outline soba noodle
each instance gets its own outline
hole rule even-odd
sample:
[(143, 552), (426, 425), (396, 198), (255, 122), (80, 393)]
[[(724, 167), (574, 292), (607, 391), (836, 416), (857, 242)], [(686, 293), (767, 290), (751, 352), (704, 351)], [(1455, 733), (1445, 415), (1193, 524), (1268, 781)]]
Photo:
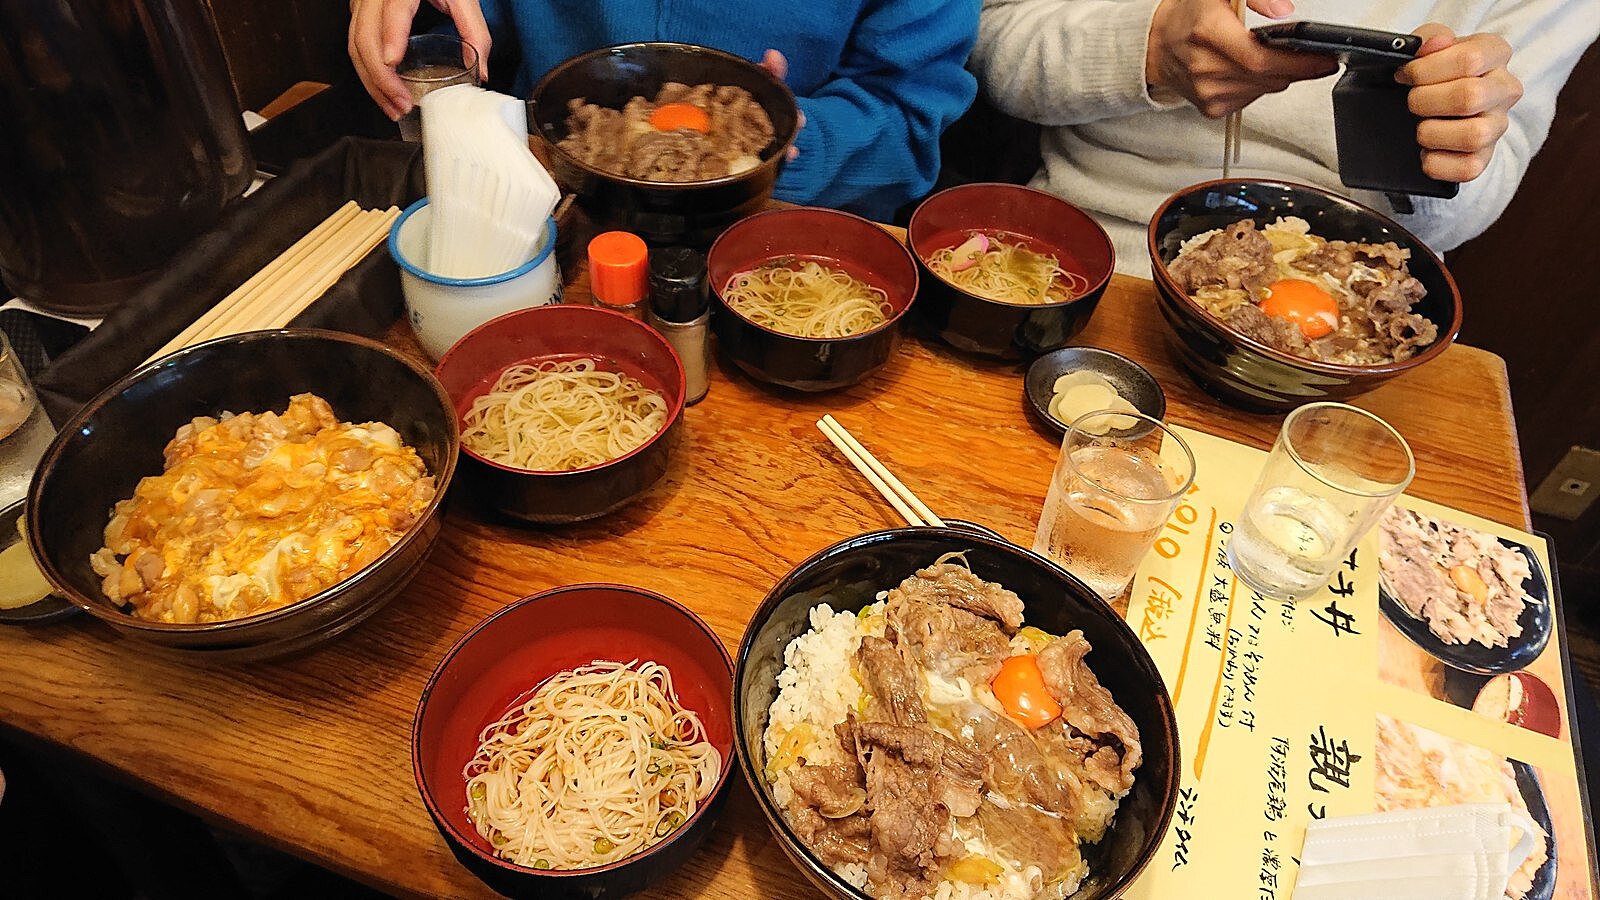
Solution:
[(1069, 301), (1082, 295), (1090, 286), (1086, 277), (1061, 268), (1055, 256), (1033, 252), (1021, 243), (1006, 240), (997, 235), (989, 234), (987, 248), (974, 265), (958, 270), (954, 269), (956, 247), (942, 249), (932, 254), (926, 261), (931, 271), (967, 292), (1003, 303), (1034, 305)]
[(598, 662), (559, 673), (539, 687), (513, 711), (481, 732), (479, 752), (465, 768), (468, 817), (501, 857), (522, 866), (565, 870), (591, 867), (622, 859), (661, 841), (688, 820), (716, 786), (722, 763), (720, 752), (710, 744), (698, 716), (678, 703), (669, 670), (656, 662)]
[(475, 399), (464, 419), (462, 443), (485, 458), (518, 468), (541, 471), (564, 471), (595, 465), (624, 455), (666, 427), (669, 407), (664, 397), (630, 376), (601, 369), (593, 358), (514, 365), (503, 371), (490, 391)]
[(792, 335), (814, 338), (836, 338), (867, 331), (880, 325), (893, 313), (886, 292), (855, 278), (848, 273), (811, 261), (788, 259), (773, 262), (731, 277), (721, 295), (729, 307), (756, 324)]

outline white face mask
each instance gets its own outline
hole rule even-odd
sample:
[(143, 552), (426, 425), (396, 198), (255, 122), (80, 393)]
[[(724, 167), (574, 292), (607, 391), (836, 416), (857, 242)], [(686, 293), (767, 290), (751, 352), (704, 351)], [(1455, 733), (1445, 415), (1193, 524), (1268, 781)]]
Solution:
[(1527, 816), (1505, 803), (1480, 803), (1329, 818), (1309, 823), (1292, 900), (1339, 900), (1382, 897), (1393, 900), (1502, 900), (1509, 878), (1535, 846), (1535, 836), (1543, 830)]

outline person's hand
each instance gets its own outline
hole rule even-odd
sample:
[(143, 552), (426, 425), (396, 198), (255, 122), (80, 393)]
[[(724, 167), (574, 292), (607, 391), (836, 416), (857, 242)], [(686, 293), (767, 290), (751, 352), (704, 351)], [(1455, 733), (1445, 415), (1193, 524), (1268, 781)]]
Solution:
[[(1178, 94), (1208, 117), (1219, 118), (1240, 109), (1264, 94), (1281, 91), (1296, 81), (1325, 77), (1337, 71), (1337, 60), (1331, 56), (1295, 52), (1268, 47), (1256, 40), (1235, 12), (1229, 0), (1162, 0), (1154, 14), (1146, 55), (1146, 81), (1153, 89)], [(1249, 0), (1249, 7), (1262, 15), (1278, 19), (1292, 14), (1295, 8), (1290, 0)]]
[[(351, 18), (348, 41), (348, 52), (364, 87), (390, 119), (397, 119), (414, 107), (414, 99), (395, 70), (405, 52), (412, 22), (419, 7), (420, 0), (351, 0)], [(479, 51), (479, 80), (487, 80), (491, 38), (478, 0), (429, 0), (434, 6), (451, 17), (462, 39)]]
[[(759, 65), (780, 81), (786, 81), (788, 72), (788, 64), (785, 56), (779, 51), (775, 49), (768, 49)], [(786, 160), (793, 161), (799, 154), (799, 148), (791, 144), (787, 151)], [(806, 122), (804, 112), (798, 112), (797, 133), (799, 129), (805, 127)]]
[(1523, 95), (1522, 83), (1506, 69), (1513, 50), (1503, 38), (1488, 33), (1457, 37), (1444, 25), (1429, 22), (1413, 32), (1425, 39), (1414, 60), (1396, 71), (1396, 81), (1413, 86), (1407, 95), (1410, 110), (1422, 119), (1417, 128), (1417, 142), (1422, 148), (1422, 169), (1428, 176), (1444, 181), (1467, 182), (1482, 174), (1491, 158), (1496, 144), (1509, 127), (1508, 111)]

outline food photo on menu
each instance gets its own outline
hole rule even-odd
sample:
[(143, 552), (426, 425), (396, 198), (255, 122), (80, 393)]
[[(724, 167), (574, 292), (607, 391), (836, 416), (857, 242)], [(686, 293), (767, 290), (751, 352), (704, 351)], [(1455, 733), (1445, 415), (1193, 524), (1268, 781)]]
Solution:
[[(62, 0), (0, 10), (0, 525), (0, 898), (337, 897), (848, 900), (1600, 900), (1594, 793), (1600, 631), (1592, 630), (1600, 436), (1584, 385), (1600, 382), (1582, 243), (1566, 233), (1590, 214), (1592, 99), (1600, 23), (1594, 0), (1467, 0), (1454, 4), (1247, 0), (820, 0), (370, 1), (254, 6), (241, 0)], [(1552, 381), (1550, 335), (1569, 343)]]

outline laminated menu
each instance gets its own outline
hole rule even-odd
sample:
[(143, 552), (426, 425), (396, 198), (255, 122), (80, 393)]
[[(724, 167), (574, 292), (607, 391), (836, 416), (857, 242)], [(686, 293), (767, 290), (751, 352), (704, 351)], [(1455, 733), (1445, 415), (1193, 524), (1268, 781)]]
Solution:
[(1127, 894), (1128, 898), (1221, 897), (1273, 900), (1292, 897), (1306, 825), (1315, 818), (1466, 803), (1506, 802), (1540, 825), (1533, 851), (1507, 885), (1509, 898), (1596, 898), (1595, 865), (1575, 756), (1559, 622), (1559, 599), (1546, 540), (1405, 495), (1345, 559), (1330, 584), (1306, 600), (1266, 599), (1233, 577), (1225, 548), (1266, 453), (1192, 430), (1179, 429), (1197, 458), (1197, 480), (1164, 529), (1133, 582), (1127, 616), (1164, 676), (1179, 722), (1181, 780), (1176, 812), (1155, 858)]

